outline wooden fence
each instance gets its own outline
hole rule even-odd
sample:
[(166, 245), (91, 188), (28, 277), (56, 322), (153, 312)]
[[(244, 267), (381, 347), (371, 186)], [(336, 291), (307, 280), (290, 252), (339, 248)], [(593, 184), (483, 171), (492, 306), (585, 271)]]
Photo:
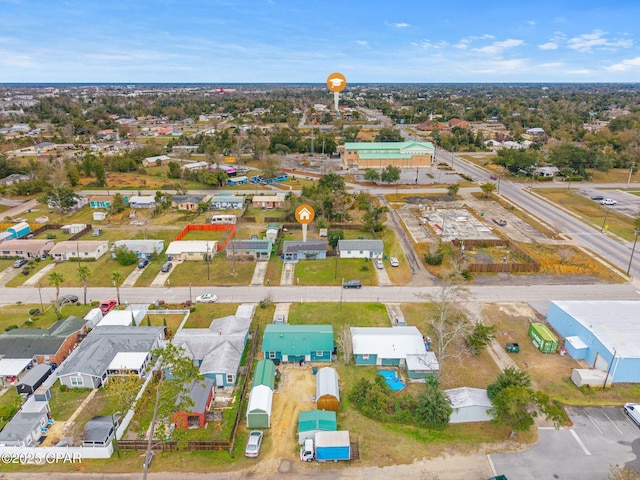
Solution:
[[(153, 442), (152, 449), (158, 451), (174, 451), (178, 450), (201, 451), (227, 450), (232, 457), (233, 453), (238, 425), (242, 416), (242, 407), (251, 375), (251, 370), (258, 343), (259, 333), (259, 326), (253, 332), (251, 343), (246, 359), (247, 371), (239, 388), (239, 395), (238, 406), (234, 420), (233, 426), (228, 440), (199, 440), (189, 441), (180, 444), (174, 440), (157, 442)], [(120, 440), (118, 443), (121, 450), (135, 450), (142, 451), (146, 450), (148, 445), (147, 440)]]
[(465, 270), (474, 273), (528, 273), (540, 271), (540, 264), (523, 251), (511, 240), (494, 239), (490, 240), (455, 240), (451, 241), (453, 252), (459, 258), (463, 256), (462, 245), (466, 248), (471, 247), (506, 247), (526, 259), (523, 263), (504, 262), (500, 263), (466, 263)]

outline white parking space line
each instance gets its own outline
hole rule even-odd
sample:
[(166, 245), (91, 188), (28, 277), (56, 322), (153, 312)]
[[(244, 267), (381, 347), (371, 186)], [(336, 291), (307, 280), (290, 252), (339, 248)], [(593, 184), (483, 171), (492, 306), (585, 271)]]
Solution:
[(601, 435), (603, 435), (603, 433), (602, 431), (597, 425), (591, 417), (586, 411), (587, 410), (583, 410), (584, 413)]
[(623, 433), (618, 427), (611, 419), (606, 413), (603, 409), (602, 411), (604, 415), (614, 427), (620, 434), (620, 435), (624, 435)]
[(575, 432), (573, 429), (569, 429), (571, 434), (582, 449), (587, 456), (591, 456), (591, 454), (579, 437)]

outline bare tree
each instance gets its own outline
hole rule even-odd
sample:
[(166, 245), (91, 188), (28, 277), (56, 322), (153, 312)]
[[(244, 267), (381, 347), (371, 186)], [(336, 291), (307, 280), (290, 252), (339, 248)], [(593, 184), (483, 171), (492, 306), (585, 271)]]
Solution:
[(449, 347), (455, 342), (463, 339), (469, 334), (473, 327), (464, 314), (464, 305), (468, 302), (470, 294), (468, 290), (455, 284), (448, 283), (441, 286), (435, 293), (423, 295), (431, 304), (427, 307), (426, 326), (426, 331), (431, 338), (431, 347), (437, 357), (441, 370), (443, 365), (448, 357), (455, 357), (459, 355), (452, 353)]

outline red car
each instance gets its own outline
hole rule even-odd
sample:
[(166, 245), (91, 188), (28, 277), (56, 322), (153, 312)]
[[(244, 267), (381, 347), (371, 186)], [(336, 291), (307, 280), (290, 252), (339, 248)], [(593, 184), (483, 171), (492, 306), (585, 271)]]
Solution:
[(100, 309), (104, 316), (105, 313), (106, 314), (117, 305), (117, 301), (113, 299), (105, 301), (100, 304)]

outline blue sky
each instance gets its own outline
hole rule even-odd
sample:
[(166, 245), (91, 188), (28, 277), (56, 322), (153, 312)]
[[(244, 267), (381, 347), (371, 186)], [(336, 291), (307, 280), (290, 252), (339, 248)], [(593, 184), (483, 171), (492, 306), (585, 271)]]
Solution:
[(217, 83), (244, 82), (324, 82), (332, 71), (342, 72), (349, 82), (636, 82), (640, 81), (640, 6), (639, 0), (583, 1), (542, 0), (527, 2), (512, 0), (467, 1), (401, 0), (391, 1), (367, 0), (317, 1), (297, 0), (140, 0), (64, 1), (0, 0), (0, 82), (194, 82)]

